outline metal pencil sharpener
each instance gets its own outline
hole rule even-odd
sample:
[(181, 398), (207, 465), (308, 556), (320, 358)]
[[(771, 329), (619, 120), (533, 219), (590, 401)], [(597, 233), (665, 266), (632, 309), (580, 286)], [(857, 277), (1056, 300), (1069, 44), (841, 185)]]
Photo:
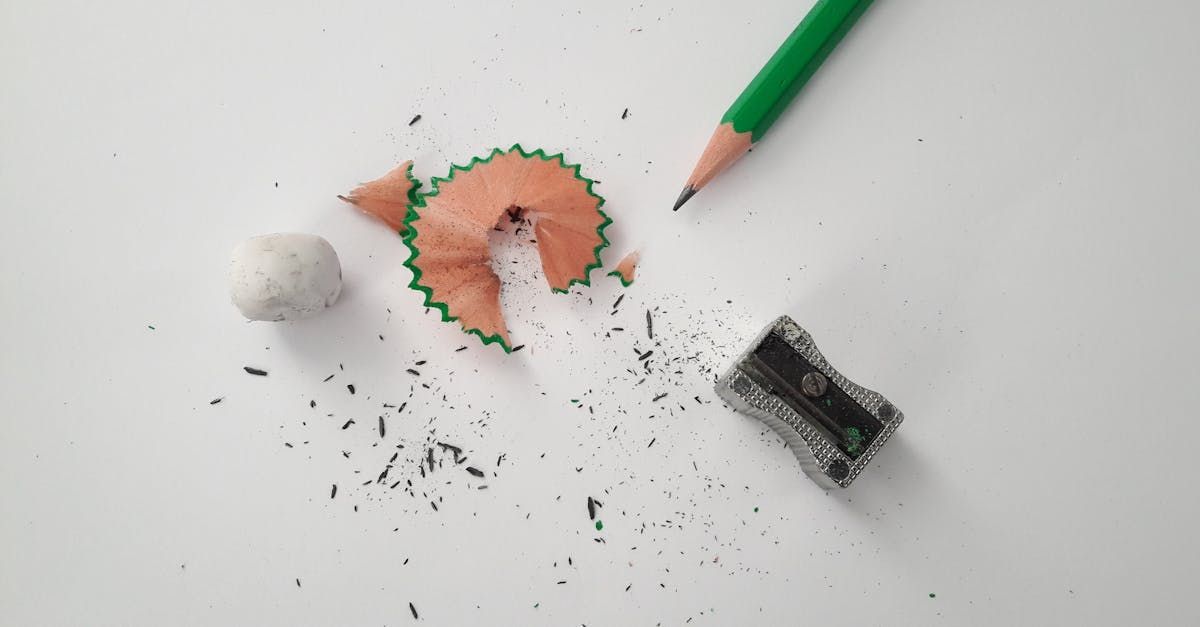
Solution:
[(903, 420), (903, 414), (884, 397), (849, 380), (833, 368), (817, 348), (811, 336), (788, 316), (781, 316), (761, 332), (749, 348), (717, 382), (716, 393), (737, 410), (757, 418), (770, 426), (783, 438), (799, 460), (806, 474), (824, 488), (846, 487), (858, 476)]

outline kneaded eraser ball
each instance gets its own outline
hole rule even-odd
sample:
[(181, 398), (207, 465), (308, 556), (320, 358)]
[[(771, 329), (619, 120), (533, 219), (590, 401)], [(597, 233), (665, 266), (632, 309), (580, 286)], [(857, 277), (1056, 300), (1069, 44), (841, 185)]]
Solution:
[(342, 282), (340, 262), (332, 246), (322, 237), (307, 234), (281, 233), (254, 237), (237, 246), (232, 253), (229, 276), (232, 302), (246, 318), (252, 320), (273, 321), (296, 320), (314, 315), (335, 303), (340, 293)]

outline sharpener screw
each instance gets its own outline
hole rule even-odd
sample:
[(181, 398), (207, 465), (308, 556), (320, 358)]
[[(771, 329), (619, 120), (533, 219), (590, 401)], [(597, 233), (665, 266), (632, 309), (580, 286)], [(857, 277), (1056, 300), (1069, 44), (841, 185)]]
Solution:
[(744, 395), (748, 393), (750, 389), (749, 383), (745, 376), (734, 378), (730, 386), (734, 393), (741, 395)]
[(846, 462), (840, 459), (836, 459), (830, 464), (826, 474), (835, 481), (840, 482), (844, 480), (849, 474), (849, 467)]
[(809, 372), (802, 377), (801, 384), (801, 391), (806, 397), (815, 398), (821, 396), (826, 392), (828, 386), (828, 382), (825, 376), (818, 372)]

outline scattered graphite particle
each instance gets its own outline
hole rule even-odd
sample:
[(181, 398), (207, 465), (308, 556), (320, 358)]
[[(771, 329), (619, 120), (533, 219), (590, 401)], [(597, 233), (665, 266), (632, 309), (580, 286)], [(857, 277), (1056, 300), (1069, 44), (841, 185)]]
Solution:
[(936, 598), (936, 594), (931, 592), (928, 596), (932, 599), (932, 598)]
[(621, 116), (621, 120), (622, 118), (623, 120), (627, 118), (629, 114), (629, 109), (626, 107), (623, 112)]
[(759, 511), (759, 507), (755, 506), (753, 510), (756, 513), (760, 512)]
[(595, 528), (597, 531), (601, 531), (603, 529), (603, 525), (602, 521), (598, 520), (595, 523)]
[(410, 368), (409, 367), (406, 371), (406, 372), (414, 376), (420, 376), (420, 372), (414, 369)]
[(385, 438), (385, 420), (382, 415), (378, 417), (378, 429), (380, 438)]
[(356, 393), (356, 389), (354, 385), (355, 384), (349, 384), (346, 386), (350, 394), (352, 394), (352, 395)]
[(595, 520), (595, 502), (592, 496), (587, 497), (587, 507), (589, 516), (589, 520)]
[(413, 603), (409, 602), (408, 606), (409, 606), (410, 611), (414, 619), (419, 619), (418, 613)]
[(412, 126), (416, 123), (421, 120), (422, 117), (419, 113), (412, 118), (408, 124), (408, 126)]
[[(440, 447), (451, 452), (457, 458), (462, 456), (462, 450), (460, 447), (450, 444), (444, 443), (439, 441), (437, 444)], [(432, 460), (432, 450), (430, 450), (430, 460)]]
[(148, 329), (152, 330), (156, 330), (155, 326), (151, 325), (147, 325)]
[(485, 476), (484, 472), (476, 468), (472, 467), (467, 467), (466, 470), (469, 474), (478, 478), (481, 478)]
[(332, 499), (336, 497), (337, 491), (338, 489), (337, 484), (332, 484), (331, 489), (331, 494), (330, 498)]
[(331, 374), (324, 379), (323, 382), (327, 382), (331, 380), (334, 376), (334, 374)]
[(218, 404), (222, 402), (224, 397), (217, 397), (209, 402), (210, 405), (213, 405)]
[(296, 577), (295, 582), (298, 588), (301, 587), (301, 582), (299, 578), (297, 578)]
[(267, 376), (268, 372), (264, 370), (247, 366), (244, 366), (244, 371), (251, 375), (260, 376)]
[(652, 315), (650, 310), (646, 310), (646, 322), (648, 338), (653, 340), (653, 334)]
[(524, 344), (520, 345), (519, 345), (512, 348), (512, 352), (517, 352), (523, 349), (526, 346)]
[(310, 408), (316, 409), (316, 401), (314, 400), (310, 400)]

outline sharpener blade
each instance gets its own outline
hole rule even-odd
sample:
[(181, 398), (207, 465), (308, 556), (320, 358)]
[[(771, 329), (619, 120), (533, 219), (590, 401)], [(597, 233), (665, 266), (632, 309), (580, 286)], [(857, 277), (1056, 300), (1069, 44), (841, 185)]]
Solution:
[(787, 442), (809, 477), (825, 488), (846, 487), (857, 477), (902, 421), (904, 415), (883, 396), (851, 381), (839, 373), (820, 352), (809, 334), (789, 317), (782, 316), (767, 326), (727, 372), (717, 381), (716, 392), (731, 406), (768, 424)]

